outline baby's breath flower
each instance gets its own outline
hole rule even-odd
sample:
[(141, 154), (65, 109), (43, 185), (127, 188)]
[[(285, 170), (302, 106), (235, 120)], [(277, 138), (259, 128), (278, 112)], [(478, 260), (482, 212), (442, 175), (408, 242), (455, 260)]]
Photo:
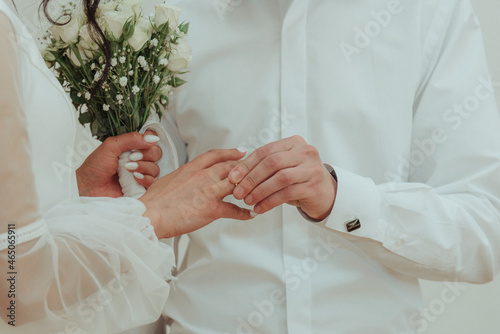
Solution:
[(159, 61), (159, 65), (164, 66), (168, 65), (168, 59), (164, 58)]
[(140, 90), (138, 86), (134, 85), (132, 88), (132, 92), (133, 94), (137, 94)]
[(119, 62), (122, 64), (124, 64), (126, 60), (126, 57), (123, 56), (119, 58)]
[(77, 93), (77, 97), (81, 97), (83, 95), (80, 93), (81, 92)]
[(160, 82), (160, 77), (156, 75), (153, 77), (153, 81), (156, 85), (157, 84)]
[(150, 41), (150, 46), (155, 47), (159, 46), (158, 45), (158, 39), (155, 38)]
[(103, 104), (103, 110), (105, 111), (109, 111), (110, 107), (109, 105), (105, 104)]
[(94, 76), (94, 81), (98, 80), (101, 75), (101, 72), (99, 71), (97, 71)]
[(119, 80), (119, 84), (123, 87), (125, 87), (127, 85), (128, 79), (125, 77), (121, 77)]
[(86, 100), (90, 100), (91, 96), (92, 95), (88, 92), (85, 93), (85, 98)]
[(117, 95), (116, 96), (116, 100), (119, 102), (123, 100), (123, 95), (119, 94)]
[(113, 67), (117, 65), (117, 59), (116, 58), (112, 58), (111, 61), (111, 66), (113, 66)]
[(101, 65), (104, 61), (103, 57), (101, 55), (98, 60)]
[(134, 75), (134, 71), (132, 70), (131, 69), (128, 73), (129, 77), (130, 76)]
[(161, 104), (165, 105), (167, 102), (165, 99), (162, 99), (160, 100)]
[(94, 70), (96, 67), (95, 63), (92, 63), (90, 67), (91, 70)]

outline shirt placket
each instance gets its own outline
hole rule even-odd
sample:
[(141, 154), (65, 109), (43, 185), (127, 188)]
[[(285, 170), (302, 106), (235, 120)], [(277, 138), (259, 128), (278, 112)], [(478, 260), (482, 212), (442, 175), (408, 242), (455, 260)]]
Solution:
[[(306, 31), (308, 0), (292, 0), (284, 17), (282, 32), (281, 71), (281, 131), (283, 138), (295, 135), (300, 135), (307, 139), (306, 90), (307, 79)], [(302, 268), (308, 256), (309, 246), (308, 228), (307, 223), (301, 220), (296, 208), (288, 205), (282, 206), (283, 214), (283, 247), (286, 289), (287, 325), (288, 333), (295, 334), (304, 334), (311, 333), (311, 281)]]

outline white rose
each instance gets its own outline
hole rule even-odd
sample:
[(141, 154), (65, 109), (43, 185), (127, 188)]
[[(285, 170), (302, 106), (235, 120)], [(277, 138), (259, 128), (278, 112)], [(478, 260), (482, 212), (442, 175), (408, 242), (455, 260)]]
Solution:
[(120, 11), (126, 15), (131, 16), (139, 17), (141, 13), (142, 9), (141, 8), (142, 1), (140, 0), (123, 0), (118, 4), (120, 4), (118, 7), (119, 11)]
[(70, 21), (66, 24), (60, 26), (54, 25), (49, 29), (56, 40), (61, 40), (66, 43), (71, 44), (75, 44), (78, 40), (79, 32), (81, 27), (84, 23), (84, 15), (80, 12), (75, 12), (72, 16)]
[(129, 45), (136, 51), (140, 51), (146, 42), (150, 40), (152, 32), (152, 27), (149, 20), (141, 17), (137, 21), (135, 27), (134, 33), (128, 41)]
[(131, 16), (125, 14), (121, 12), (108, 12), (102, 16), (102, 21), (107, 32), (111, 33), (115, 38), (115, 39), (119, 39), (121, 36), (123, 31), (123, 27), (126, 22)]
[(191, 48), (187, 42), (184, 38), (179, 38), (176, 45), (172, 45), (172, 52), (168, 60), (167, 68), (171, 71), (176, 72), (181, 70), (187, 67), (189, 62), (192, 60), (192, 52)]
[(79, 32), (80, 38), (79, 46), (83, 49), (84, 49), (85, 53), (88, 57), (92, 57), (92, 51), (98, 50), (98, 45), (91, 38), (88, 29), (88, 25), (85, 25), (81, 27)]
[(179, 7), (173, 6), (169, 6), (165, 4), (161, 4), (159, 5), (155, 5), (155, 23), (157, 27), (169, 21), (169, 28), (173, 30), (177, 28), (180, 15), (182, 11)]
[(102, 2), (100, 5), (99, 5), (96, 13), (96, 17), (98, 18), (102, 18), (106, 13), (115, 11), (117, 10), (118, 2), (114, 1), (110, 1), (103, 4)]

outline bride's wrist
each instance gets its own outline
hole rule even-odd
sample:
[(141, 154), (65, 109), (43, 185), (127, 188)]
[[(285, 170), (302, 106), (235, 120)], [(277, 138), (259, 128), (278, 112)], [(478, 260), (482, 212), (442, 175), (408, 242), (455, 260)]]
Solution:
[(163, 234), (161, 230), (161, 215), (155, 210), (151, 209), (151, 207), (147, 200), (142, 197), (138, 199), (143, 203), (146, 208), (145, 212), (143, 213), (143, 217), (147, 218), (149, 219), (152, 226), (158, 239), (160, 239), (164, 238)]

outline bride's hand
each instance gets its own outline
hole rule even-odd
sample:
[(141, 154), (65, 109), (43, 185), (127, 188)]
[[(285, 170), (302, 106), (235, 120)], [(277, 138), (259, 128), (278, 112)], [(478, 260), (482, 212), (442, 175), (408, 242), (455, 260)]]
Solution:
[(88, 157), (76, 172), (78, 186), (80, 196), (101, 197), (121, 197), (123, 194), (118, 179), (117, 169), (119, 156), (123, 153), (135, 149), (134, 156), (137, 167), (132, 163), (131, 173), (136, 172), (143, 175), (142, 179), (135, 178), (137, 182), (146, 188), (149, 188), (159, 174), (159, 167), (154, 163), (161, 159), (162, 153), (160, 147), (156, 145), (158, 138), (153, 131), (147, 131), (144, 135), (135, 132), (108, 138), (92, 153)]
[(144, 215), (150, 219), (158, 238), (167, 238), (194, 231), (220, 218), (228, 218), (246, 220), (253, 218), (249, 211), (222, 200), (234, 190), (235, 185), (230, 183), (227, 178), (230, 171), (245, 154), (235, 149), (225, 150), (212, 150), (200, 156), (171, 173), (157, 180), (140, 199), (145, 205), (147, 209)]

